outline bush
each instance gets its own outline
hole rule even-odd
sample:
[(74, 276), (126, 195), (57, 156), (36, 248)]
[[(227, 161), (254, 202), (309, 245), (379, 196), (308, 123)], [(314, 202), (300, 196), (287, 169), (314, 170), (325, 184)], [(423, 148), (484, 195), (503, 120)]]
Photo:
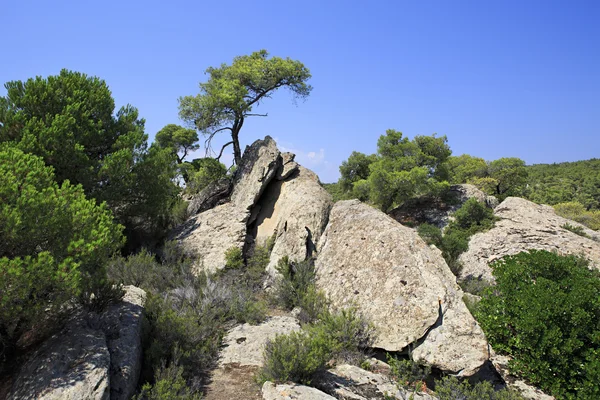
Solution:
[(512, 357), (511, 372), (528, 380), (533, 384), (558, 397), (566, 398), (595, 399), (600, 397), (600, 306), (598, 294), (600, 290), (600, 272), (587, 269), (587, 261), (573, 256), (560, 256), (554, 253), (533, 250), (504, 258), (492, 264), (493, 272), (496, 279), (496, 286), (485, 291), (476, 316), (488, 339), (496, 351), (505, 353)]
[(202, 395), (193, 391), (187, 384), (186, 380), (183, 376), (183, 368), (174, 364), (168, 367), (162, 367), (156, 372), (155, 377), (156, 380), (154, 384), (147, 383), (143, 385), (141, 392), (132, 400), (200, 400)]
[(433, 225), (426, 223), (419, 225), (417, 231), (420, 236), (426, 243), (430, 245), (434, 245), (439, 248), (443, 247), (442, 246), (442, 233), (441, 229)]
[(580, 223), (593, 230), (600, 230), (600, 210), (587, 210), (584, 205), (574, 201), (570, 202), (560, 203), (553, 206), (557, 215), (564, 217)]
[(435, 394), (439, 400), (520, 400), (524, 398), (514, 391), (505, 389), (496, 391), (488, 381), (480, 382), (473, 386), (466, 381), (461, 382), (458, 378), (448, 376), (436, 381)]
[(431, 367), (428, 365), (408, 359), (401, 360), (388, 354), (387, 361), (390, 366), (391, 374), (398, 383), (401, 386), (405, 388), (414, 388), (418, 390), (424, 389), (424, 381), (428, 378), (431, 373)]
[(244, 261), (242, 251), (239, 247), (232, 247), (225, 251), (225, 258), (226, 262), (225, 264), (225, 268), (230, 269), (240, 269), (244, 267)]
[(572, 225), (568, 223), (566, 223), (561, 226), (561, 228), (571, 231), (571, 232), (583, 237), (589, 238), (589, 235), (586, 234), (583, 227), (579, 226)]
[(492, 285), (489, 281), (481, 278), (470, 277), (465, 280), (460, 282), (459, 281), (459, 285), (464, 292), (472, 294), (477, 296), (481, 296), (486, 289)]
[(99, 205), (93, 200), (86, 199), (81, 186), (73, 186), (67, 180), (59, 186), (55, 181), (53, 169), (45, 165), (42, 159), (5, 144), (0, 144), (0, 334), (0, 341), (11, 349), (22, 334), (61, 309), (64, 304), (85, 293), (99, 295), (96, 291), (106, 279), (105, 261), (124, 244), (123, 226), (115, 224), (113, 216), (104, 204)]

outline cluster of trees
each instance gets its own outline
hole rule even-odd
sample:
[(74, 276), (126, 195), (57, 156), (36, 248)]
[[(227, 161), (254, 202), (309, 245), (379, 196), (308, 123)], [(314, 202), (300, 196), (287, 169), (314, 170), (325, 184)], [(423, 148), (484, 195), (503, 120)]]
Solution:
[(488, 194), (497, 196), (500, 200), (508, 196), (522, 195), (527, 181), (527, 171), (524, 161), (517, 158), (503, 158), (488, 162), (481, 158), (464, 155), (456, 157), (452, 155), (446, 136), (415, 136), (411, 141), (400, 132), (390, 129), (377, 141), (377, 154), (368, 155), (354, 151), (340, 167), (341, 176), (337, 184), (326, 186), (336, 199), (355, 197), (370, 202), (385, 211), (402, 204), (410, 199), (421, 196), (442, 197), (451, 184), (472, 183)]

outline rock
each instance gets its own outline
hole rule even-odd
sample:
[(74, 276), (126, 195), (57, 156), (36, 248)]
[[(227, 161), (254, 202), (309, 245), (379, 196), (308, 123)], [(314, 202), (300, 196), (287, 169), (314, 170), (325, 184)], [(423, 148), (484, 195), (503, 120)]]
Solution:
[(299, 165), (294, 161), (295, 157), (295, 154), (287, 152), (281, 154), (282, 158), (282, 164), (277, 174), (277, 180), (285, 180), (290, 176), (297, 170)]
[(192, 198), (188, 206), (187, 211), (188, 215), (192, 216), (198, 213), (206, 211), (226, 202), (232, 189), (232, 183), (230, 179), (224, 178), (217, 181), (212, 182)]
[(69, 324), (63, 330), (46, 341), (22, 367), (7, 398), (13, 400), (41, 399), (48, 400), (76, 400), (83, 399), (108, 400), (110, 396), (110, 356), (103, 332), (89, 327), (86, 320), (82, 317)]
[(292, 260), (301, 261), (315, 253), (316, 246), (326, 226), (330, 209), (333, 203), (331, 196), (320, 184), (317, 175), (303, 167), (297, 165), (297, 171), (284, 181), (273, 181), (259, 202), (260, 210), (255, 223), (254, 234), (257, 243), (264, 243), (270, 237), (275, 235), (275, 242), (267, 269), (273, 277), (276, 273), (275, 268), (279, 259), (287, 255)]
[(257, 140), (251, 146), (247, 146), (245, 150), (240, 164), (235, 175), (231, 197), (231, 202), (236, 206), (242, 208), (249, 212), (256, 203), (271, 180), (277, 173), (282, 164), (282, 158), (274, 140), (267, 135), (264, 140)]
[(462, 206), (465, 202), (471, 198), (475, 198), (480, 202), (491, 208), (497, 207), (498, 201), (494, 196), (489, 196), (473, 185), (467, 184), (451, 185), (447, 198), (444, 200), (438, 198), (425, 196), (409, 200), (401, 206), (390, 211), (389, 215), (397, 221), (408, 226), (419, 225), (425, 223), (437, 226), (439, 228), (444, 228), (452, 219), (452, 214)]
[(171, 238), (177, 240), (188, 253), (192, 253), (200, 259), (202, 264), (197, 266), (196, 272), (205, 271), (213, 273), (225, 267), (225, 252), (232, 247), (244, 248), (246, 241), (248, 224), (255, 218), (261, 208), (254, 207), (262, 194), (281, 166), (282, 158), (273, 140), (268, 136), (263, 140), (258, 140), (246, 149), (235, 176), (230, 201), (207, 210), (191, 217), (171, 235)]
[(263, 399), (266, 400), (335, 400), (335, 398), (320, 391), (314, 388), (306, 386), (294, 384), (283, 384), (275, 385), (274, 383), (266, 381), (263, 385), (262, 389)]
[(317, 287), (324, 290), (335, 308), (344, 308), (354, 306), (374, 324), (378, 335), (373, 346), (390, 351), (401, 351), (411, 344), (418, 345), (413, 351), (413, 356), (443, 370), (470, 375), (487, 360), (487, 344), (484, 334), (463, 303), (462, 294), (454, 276), (439, 253), (432, 251), (414, 230), (401, 225), (380, 211), (356, 200), (337, 202), (332, 209), (327, 227), (320, 241), (319, 252), (316, 263)]
[(413, 393), (399, 387), (388, 377), (384, 375), (367, 371), (355, 366), (349, 365), (341, 365), (319, 374), (315, 380), (315, 387), (339, 399), (367, 400), (376, 399), (397, 399), (432, 400), (436, 398), (426, 393)]
[(110, 400), (127, 400), (131, 398), (136, 390), (142, 366), (142, 323), (143, 311), (146, 295), (145, 291), (134, 286), (125, 286), (125, 294), (122, 301), (109, 307), (102, 315), (102, 326), (107, 338), (107, 345), (110, 356)]
[(289, 333), (300, 330), (300, 326), (298, 322), (295, 318), (287, 316), (271, 317), (266, 321), (259, 325), (242, 324), (230, 330), (223, 340), (224, 347), (220, 354), (219, 365), (223, 366), (234, 363), (240, 366), (262, 366), (263, 362), (263, 354), (265, 346), (268, 340), (274, 339), (276, 335)]
[(196, 215), (187, 220), (175, 233), (174, 238), (180, 242), (185, 251), (199, 257), (201, 264), (196, 266), (195, 273), (203, 271), (213, 273), (225, 267), (225, 252), (232, 247), (243, 248), (246, 238), (246, 222), (249, 217), (249, 213), (231, 203), (226, 203)]
[[(500, 219), (492, 230), (473, 235), (470, 240), (468, 250), (460, 256), (459, 260), (463, 265), (459, 278), (464, 279), (472, 277), (493, 281), (492, 273), (488, 263), (508, 255), (512, 255), (532, 249), (540, 250), (555, 251), (561, 254), (581, 254), (590, 260), (590, 267), (600, 269), (600, 234), (572, 221), (556, 215), (552, 207), (543, 205), (539, 205), (521, 198), (509, 197), (494, 209), (494, 215)], [(579, 227), (591, 238), (580, 236), (562, 227), (566, 224)]]
[(542, 392), (541, 390), (530, 385), (511, 374), (508, 368), (508, 365), (510, 358), (506, 356), (496, 354), (492, 351), (491, 361), (495, 369), (500, 375), (505, 382), (507, 387), (514, 390), (519, 393), (526, 399), (535, 400), (554, 400), (555, 398)]

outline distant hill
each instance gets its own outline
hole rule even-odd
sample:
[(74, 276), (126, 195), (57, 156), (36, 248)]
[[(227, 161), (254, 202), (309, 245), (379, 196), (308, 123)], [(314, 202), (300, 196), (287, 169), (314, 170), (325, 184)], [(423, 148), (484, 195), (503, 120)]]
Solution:
[(577, 201), (589, 209), (600, 209), (600, 159), (591, 159), (582, 161), (547, 164), (538, 164), (527, 166), (528, 176), (528, 183), (525, 196), (532, 201), (551, 205), (571, 201)]

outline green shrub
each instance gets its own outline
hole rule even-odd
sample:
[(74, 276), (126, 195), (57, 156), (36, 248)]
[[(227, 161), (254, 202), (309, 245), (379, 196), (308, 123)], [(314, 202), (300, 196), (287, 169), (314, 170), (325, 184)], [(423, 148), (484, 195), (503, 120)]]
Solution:
[(187, 211), (189, 203), (186, 201), (178, 197), (174, 202), (170, 209), (170, 226), (177, 226), (182, 224), (186, 221), (189, 215)]
[(481, 296), (486, 289), (492, 285), (489, 281), (481, 278), (470, 277), (460, 282), (459, 281), (459, 285), (464, 292), (472, 294), (477, 296)]
[(600, 399), (600, 324), (600, 272), (587, 269), (587, 261), (573, 256), (560, 256), (554, 253), (533, 250), (504, 258), (492, 264), (493, 272), (496, 279), (496, 286), (485, 291), (476, 316), (488, 339), (496, 351), (505, 353), (513, 357), (509, 367), (513, 373), (526, 379), (543, 390), (561, 398)]
[(307, 260), (300, 262), (289, 261), (288, 257), (283, 257), (278, 262), (276, 269), (281, 274), (281, 278), (276, 281), (274, 294), (277, 303), (285, 308), (290, 310), (297, 306), (300, 306), (304, 295), (310, 286), (314, 285), (315, 276), (313, 260)]
[(242, 251), (239, 247), (232, 247), (225, 251), (225, 268), (230, 269), (240, 269), (244, 267), (244, 261)]
[(298, 318), (301, 323), (310, 323), (317, 320), (322, 315), (328, 311), (329, 303), (325, 294), (322, 290), (318, 290), (314, 284), (311, 284), (302, 294), (298, 305), (301, 310)]
[(593, 230), (600, 230), (600, 210), (587, 210), (584, 205), (574, 201), (570, 202), (560, 203), (553, 206), (557, 215), (564, 217), (580, 223)]
[(401, 360), (388, 354), (387, 361), (390, 366), (391, 374), (399, 385), (405, 388), (411, 388), (422, 389), (424, 381), (428, 378), (431, 373), (431, 367), (428, 365), (408, 359)]
[(571, 232), (583, 237), (589, 238), (589, 237), (585, 232), (583, 227), (579, 226), (572, 225), (568, 223), (564, 223), (566, 224), (561, 225), (561, 228), (571, 231)]
[(183, 375), (183, 368), (174, 364), (168, 367), (164, 367), (159, 368), (155, 375), (156, 380), (154, 384), (147, 383), (143, 385), (141, 392), (132, 400), (200, 400), (202, 397), (201, 393), (194, 392), (188, 385)]
[(524, 398), (514, 391), (505, 389), (496, 391), (488, 381), (480, 382), (473, 386), (466, 381), (460, 381), (455, 377), (448, 376), (436, 381), (435, 394), (439, 400), (521, 400)]
[(420, 236), (426, 243), (430, 245), (434, 245), (439, 248), (442, 247), (442, 233), (441, 229), (433, 225), (425, 223), (418, 226), (417, 231)]
[(323, 335), (333, 340), (331, 351), (334, 356), (349, 352), (358, 352), (363, 353), (373, 344), (375, 332), (373, 326), (367, 322), (367, 320), (360, 315), (354, 307), (330, 313), (328, 312), (321, 313), (318, 323), (308, 328), (315, 336)]
[(219, 180), (227, 175), (227, 167), (214, 158), (208, 157), (204, 158), (195, 159), (190, 163), (184, 163), (184, 172), (188, 179), (186, 186), (186, 192), (192, 194), (198, 193), (211, 183)]
[(278, 335), (272, 340), (267, 342), (264, 353), (264, 357), (265, 361), (260, 373), (260, 379), (263, 383), (265, 381), (284, 382), (297, 382), (309, 385), (313, 376), (318, 371), (324, 369), (326, 364), (329, 359), (331, 344), (331, 340), (325, 336), (320, 334), (316, 335), (301, 331), (291, 333), (287, 335)]
[(474, 198), (470, 198), (453, 214), (454, 220), (450, 225), (457, 228), (473, 233), (489, 229), (493, 226), (494, 218), (492, 210)]
[(458, 260), (459, 256), (468, 249), (469, 238), (470, 238), (469, 232), (457, 229), (448, 228), (442, 239), (442, 255), (453, 273), (458, 276), (462, 267), (462, 266)]

